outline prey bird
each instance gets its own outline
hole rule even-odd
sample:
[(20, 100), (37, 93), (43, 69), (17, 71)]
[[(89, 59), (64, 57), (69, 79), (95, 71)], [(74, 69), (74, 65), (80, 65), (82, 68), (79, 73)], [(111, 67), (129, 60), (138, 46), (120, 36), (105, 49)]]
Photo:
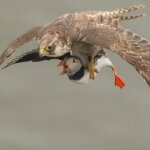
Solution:
[[(4, 69), (12, 65), (19, 63), (32, 61), (33, 62), (39, 62), (47, 60), (51, 60), (55, 59), (62, 60), (58, 65), (58, 67), (62, 66), (63, 68), (62, 73), (61, 71), (60, 75), (65, 75), (65, 73), (68, 77), (68, 79), (74, 83), (83, 84), (87, 84), (89, 81), (89, 73), (88, 69), (83, 66), (81, 62), (77, 57), (72, 57), (69, 52), (63, 55), (64, 56), (54, 57), (47, 56), (41, 57), (39, 56), (38, 49), (34, 49), (34, 50), (24, 53), (18, 56), (11, 61), (5, 66), (2, 68)], [(108, 67), (112, 69), (114, 76), (114, 81), (115, 85), (122, 89), (125, 85), (124, 81), (121, 78), (118, 74), (115, 67), (107, 56), (103, 49), (95, 56), (94, 61), (95, 62), (94, 67), (95, 68), (94, 77), (96, 77), (101, 71), (103, 67)]]
[(81, 62), (83, 66), (89, 70), (89, 78), (94, 80), (95, 74), (95, 70), (94, 66), (95, 62), (95, 56), (99, 53), (102, 48), (106, 48), (118, 54), (126, 61), (135, 67), (136, 70), (142, 75), (146, 82), (150, 85), (150, 42), (136, 34), (120, 27), (120, 21), (135, 19), (140, 17), (144, 15), (128, 16), (124, 14), (132, 12), (144, 7), (141, 3), (140, 5), (132, 6), (128, 8), (124, 8), (111, 11), (93, 11), (77, 12), (66, 14), (47, 24), (42, 26), (38, 26), (34, 27), (26, 32), (11, 43), (8, 46), (4, 51), (0, 57), (0, 65), (18, 48), (24, 44), (34, 39), (38, 41), (39, 55), (42, 57), (46, 56), (53, 57), (57, 57), (62, 56), (67, 53), (70, 53), (73, 57), (78, 58)]

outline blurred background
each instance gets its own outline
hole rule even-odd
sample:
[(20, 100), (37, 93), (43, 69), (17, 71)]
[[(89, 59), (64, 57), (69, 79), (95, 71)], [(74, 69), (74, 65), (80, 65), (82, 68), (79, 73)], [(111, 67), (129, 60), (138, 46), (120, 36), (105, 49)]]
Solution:
[[(66, 76), (60, 77), (59, 75), (60, 69), (56, 67), (58, 62), (57, 60), (37, 63), (28, 62), (12, 66), (4, 70), (0, 70), (0, 150), (76, 150), (138, 150), (150, 150), (150, 90), (148, 86), (143, 80), (141, 76), (135, 71), (133, 67), (129, 65), (119, 57), (107, 51), (110, 58), (116, 67), (119, 73), (126, 83), (126, 87), (122, 90), (114, 86), (113, 75), (109, 68), (105, 68), (99, 76), (93, 81), (86, 85), (77, 85), (69, 81)], [(141, 1), (136, 0), (88, 0), (54, 0), (56, 1), (48, 0), (39, 1), (35, 0), (0, 0), (0, 37), (1, 53), (8, 43), (32, 26), (44, 24), (67, 12), (72, 12), (78, 10), (111, 10), (141, 3)], [(146, 13), (146, 17), (140, 18), (136, 20), (122, 23), (123, 26), (130, 29), (148, 39), (150, 39), (149, 29), (150, 25), (150, 0), (143, 0), (142, 2), (147, 6), (144, 10), (140, 10), (135, 14)], [(33, 42), (19, 49), (7, 62), (16, 56), (35, 47), (37, 43)]]

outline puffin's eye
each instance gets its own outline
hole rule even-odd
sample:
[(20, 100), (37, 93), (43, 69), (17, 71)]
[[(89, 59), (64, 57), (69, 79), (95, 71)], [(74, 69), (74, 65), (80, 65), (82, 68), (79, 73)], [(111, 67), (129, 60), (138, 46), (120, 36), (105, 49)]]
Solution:
[(103, 56), (99, 54), (95, 56), (95, 58), (99, 58), (98, 59), (102, 57)]
[(75, 59), (73, 59), (73, 63), (75, 63)]

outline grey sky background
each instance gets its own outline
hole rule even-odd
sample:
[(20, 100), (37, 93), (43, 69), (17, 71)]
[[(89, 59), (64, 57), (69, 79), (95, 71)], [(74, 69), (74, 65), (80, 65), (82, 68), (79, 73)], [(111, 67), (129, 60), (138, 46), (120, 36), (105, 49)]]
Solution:
[[(150, 150), (150, 90), (148, 86), (143, 80), (141, 76), (135, 71), (133, 67), (129, 65), (118, 56), (107, 51), (110, 58), (115, 65), (119, 73), (126, 83), (125, 89), (121, 90), (114, 86), (113, 74), (109, 68), (105, 68), (99, 76), (93, 81), (86, 85), (77, 85), (72, 83), (65, 77), (59, 77), (60, 69), (56, 68), (58, 61), (49, 61), (38, 63), (24, 63), (12, 66), (5, 70), (0, 70), (0, 150), (46, 150), (50, 149), (57, 150), (119, 150)], [(135, 14), (146, 13), (146, 17), (141, 18), (136, 20), (122, 23), (123, 26), (130, 29), (148, 39), (150, 39), (149, 29), (150, 25), (150, 1), (146, 0), (141, 1), (135, 0), (75, 0), (54, 0), (56, 1), (48, 0), (39, 1), (35, 0), (12, 0), (0, 0), (0, 42), (1, 48), (0, 53), (6, 47), (9, 42), (28, 29), (33, 26), (44, 24), (67, 12), (72, 12), (78, 10), (111, 10), (140, 3), (144, 3), (147, 7)], [(22, 53), (36, 47), (36, 41), (19, 49), (9, 60)]]

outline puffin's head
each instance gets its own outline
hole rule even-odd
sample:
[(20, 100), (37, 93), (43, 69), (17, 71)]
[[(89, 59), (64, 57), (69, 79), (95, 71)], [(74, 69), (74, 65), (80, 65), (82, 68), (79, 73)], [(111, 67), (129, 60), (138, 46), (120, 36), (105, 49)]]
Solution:
[(89, 74), (88, 70), (84, 67), (79, 59), (74, 57), (69, 57), (65, 59), (63, 66), (63, 70), (61, 74), (67, 74), (68, 77), (70, 81), (71, 81), (78, 84), (84, 84), (88, 83), (89, 79)]
[(83, 67), (81, 62), (78, 58), (70, 57), (68, 59), (67, 57), (65, 61), (66, 71), (63, 73), (67, 73), (67, 75), (72, 75), (78, 72), (81, 68), (82, 67)]
[(39, 41), (39, 52), (40, 56), (51, 56), (56, 57), (61, 56), (68, 52), (69, 52), (69, 47), (68, 47), (66, 42), (64, 42), (64, 41), (62, 38), (61, 39), (59, 34), (50, 33), (46, 33)]

